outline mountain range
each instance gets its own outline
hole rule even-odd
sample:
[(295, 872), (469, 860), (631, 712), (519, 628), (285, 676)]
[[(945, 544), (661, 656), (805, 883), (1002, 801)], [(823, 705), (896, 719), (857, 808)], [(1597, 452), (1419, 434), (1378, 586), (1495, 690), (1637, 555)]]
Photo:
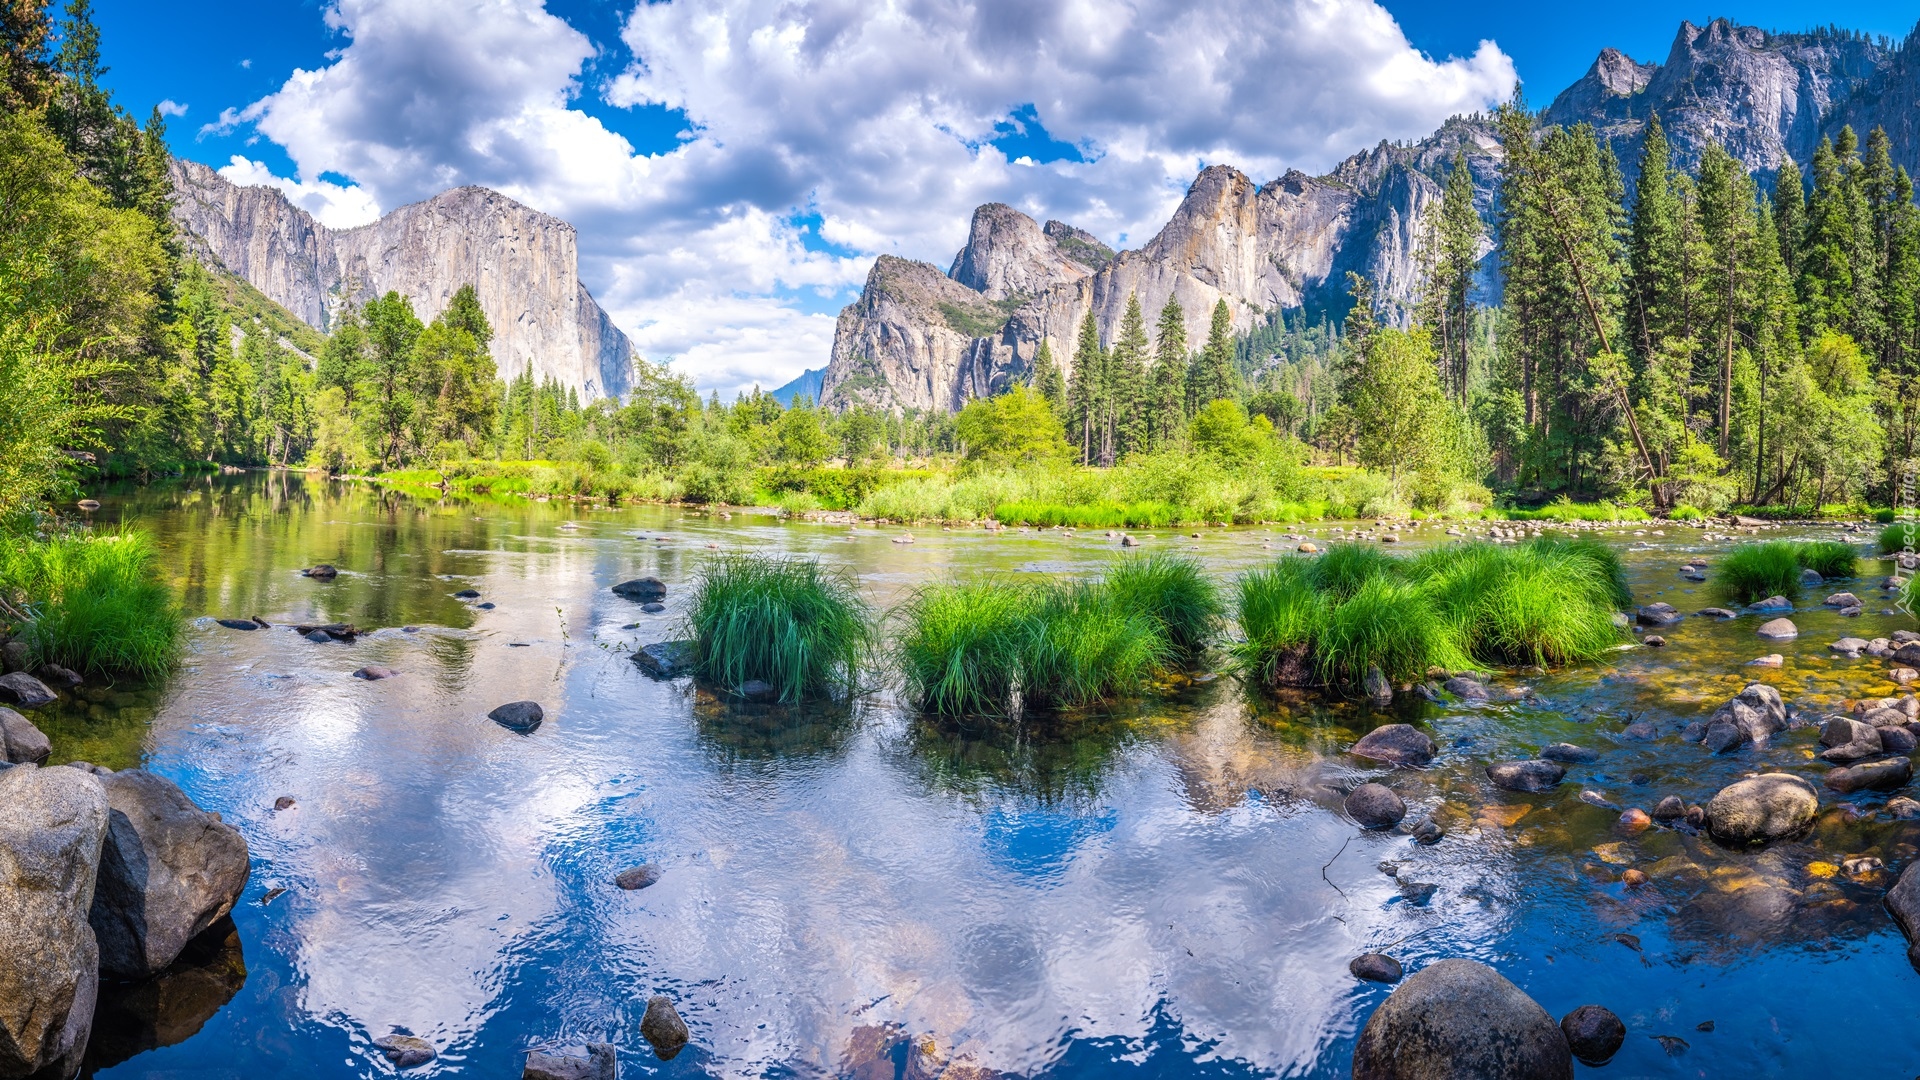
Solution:
[[(808, 394), (828, 405), (951, 410), (1026, 377), (1042, 341), (1069, 371), (1077, 327), (1089, 311), (1110, 343), (1130, 297), (1137, 296), (1151, 322), (1169, 298), (1180, 300), (1190, 343), (1204, 341), (1213, 305), (1225, 299), (1236, 331), (1249, 331), (1277, 312), (1341, 312), (1348, 270), (1368, 275), (1388, 316), (1403, 319), (1418, 290), (1418, 243), (1456, 152), (1464, 151), (1482, 215), (1490, 218), (1501, 153), (1487, 117), (1454, 117), (1422, 140), (1374, 145), (1316, 177), (1295, 170), (1261, 184), (1226, 163), (1204, 167), (1163, 229), (1138, 249), (1116, 252), (1084, 230), (996, 203), (975, 210), (966, 243), (946, 268), (885, 254), (875, 260), (859, 298), (840, 313), (828, 362), (779, 389), (778, 395)], [(530, 368), (591, 396), (624, 394), (632, 384), (633, 347), (580, 282), (573, 227), (482, 187), (456, 188), (355, 229), (329, 230), (273, 189), (239, 187), (194, 162), (175, 162), (176, 217), (194, 248), (319, 330), (340, 307), (392, 289), (407, 295), (424, 318), (438, 312), (459, 286), (473, 281), (496, 332), (494, 355), (504, 376)], [(1649, 118), (1658, 114), (1680, 165), (1691, 166), (1717, 140), (1767, 184), (1786, 160), (1807, 164), (1818, 141), (1849, 125), (1859, 132), (1885, 127), (1897, 163), (1920, 173), (1920, 33), (1899, 44), (1835, 29), (1780, 35), (1718, 19), (1701, 26), (1683, 22), (1664, 61), (1643, 63), (1609, 47), (1543, 110), (1548, 124), (1588, 123), (1613, 147), (1631, 181)]]

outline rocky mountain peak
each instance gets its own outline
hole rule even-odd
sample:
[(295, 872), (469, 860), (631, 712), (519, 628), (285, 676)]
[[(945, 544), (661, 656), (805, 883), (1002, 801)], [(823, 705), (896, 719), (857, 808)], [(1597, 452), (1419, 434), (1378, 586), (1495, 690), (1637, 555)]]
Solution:
[(1115, 257), (1113, 249), (1090, 233), (1060, 221), (1049, 219), (1042, 230), (1063, 254), (1093, 271), (1098, 271)]
[[(957, 254), (947, 276), (991, 300), (1036, 294), (1054, 283), (1082, 278), (1092, 271), (1080, 260), (1063, 250), (1056, 235), (1047, 232), (1029, 216), (1004, 203), (990, 203), (978, 207), (974, 213), (967, 245)], [(1097, 245), (1092, 236), (1061, 226)]]

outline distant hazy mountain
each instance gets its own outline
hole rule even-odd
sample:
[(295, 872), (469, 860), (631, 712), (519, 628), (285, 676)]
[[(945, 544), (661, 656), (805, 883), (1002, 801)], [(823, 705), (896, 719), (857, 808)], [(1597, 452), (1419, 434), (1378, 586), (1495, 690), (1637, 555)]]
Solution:
[(785, 406), (791, 406), (796, 397), (807, 397), (817, 402), (820, 397), (824, 375), (826, 368), (808, 369), (786, 384), (771, 392), (771, 396)]

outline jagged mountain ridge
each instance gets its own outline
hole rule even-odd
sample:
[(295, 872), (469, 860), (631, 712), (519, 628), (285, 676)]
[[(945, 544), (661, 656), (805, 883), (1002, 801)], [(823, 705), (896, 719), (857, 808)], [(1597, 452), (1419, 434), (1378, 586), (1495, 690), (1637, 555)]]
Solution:
[[(944, 276), (933, 266), (886, 256), (877, 261), (861, 298), (842, 312), (821, 395), (826, 404), (953, 409), (1026, 376), (1042, 339), (1068, 370), (1079, 321), (1091, 309), (1105, 343), (1113, 341), (1129, 295), (1138, 295), (1150, 323), (1170, 295), (1182, 302), (1191, 345), (1204, 340), (1212, 304), (1225, 298), (1242, 333), (1275, 310), (1343, 310), (1346, 271), (1369, 274), (1387, 316), (1403, 321), (1417, 294), (1418, 241), (1456, 150), (1465, 148), (1483, 218), (1491, 218), (1500, 151), (1484, 118), (1457, 118), (1410, 146), (1384, 143), (1355, 155), (1321, 178), (1292, 171), (1263, 186), (1224, 164), (1204, 169), (1167, 225), (1147, 244), (1094, 265), (1073, 266), (1033, 238), (1052, 234), (1009, 206), (990, 204), (976, 211), (968, 242)], [(1805, 165), (1819, 140), (1850, 124), (1858, 133), (1885, 126), (1898, 164), (1920, 173), (1920, 33), (1898, 46), (1844, 33), (1772, 34), (1720, 19), (1700, 26), (1682, 22), (1665, 63), (1641, 63), (1612, 48), (1604, 49), (1586, 75), (1555, 97), (1543, 117), (1550, 124), (1591, 123), (1613, 148), (1631, 179), (1649, 116), (1660, 114), (1679, 164), (1693, 166), (1708, 143), (1717, 139), (1767, 183), (1789, 156)], [(981, 303), (1013, 307), (1004, 321), (986, 333), (968, 333), (985, 314)], [(1493, 259), (1486, 258), (1483, 284), (1493, 287)], [(952, 311), (977, 311), (974, 318), (954, 319)]]
[(171, 168), (175, 193), (174, 217), (193, 251), (243, 280), (317, 330), (326, 330), (342, 305), (360, 303), (391, 290), (406, 295), (423, 320), (440, 313), (461, 286), (472, 283), (494, 331), (491, 351), (502, 378), (514, 378), (530, 366), (537, 379), (553, 378), (589, 399), (622, 395), (632, 388), (634, 348), (579, 279), (577, 239), (572, 226), (483, 187), (461, 187), (391, 211), (372, 224), (341, 230), (329, 229), (273, 188), (237, 186), (202, 164), (175, 159)]

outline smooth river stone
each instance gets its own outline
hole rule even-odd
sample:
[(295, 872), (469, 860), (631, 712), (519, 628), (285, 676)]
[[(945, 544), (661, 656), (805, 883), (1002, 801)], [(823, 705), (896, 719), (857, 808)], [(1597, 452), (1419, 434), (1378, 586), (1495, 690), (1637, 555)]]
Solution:
[(1791, 620), (1784, 618), (1777, 618), (1762, 624), (1757, 631), (1758, 636), (1772, 640), (1791, 640), (1798, 636), (1798, 628)]
[(1402, 765), (1422, 766), (1431, 762), (1438, 750), (1434, 741), (1422, 731), (1407, 724), (1393, 723), (1375, 728), (1356, 742), (1349, 752), (1355, 756)]

